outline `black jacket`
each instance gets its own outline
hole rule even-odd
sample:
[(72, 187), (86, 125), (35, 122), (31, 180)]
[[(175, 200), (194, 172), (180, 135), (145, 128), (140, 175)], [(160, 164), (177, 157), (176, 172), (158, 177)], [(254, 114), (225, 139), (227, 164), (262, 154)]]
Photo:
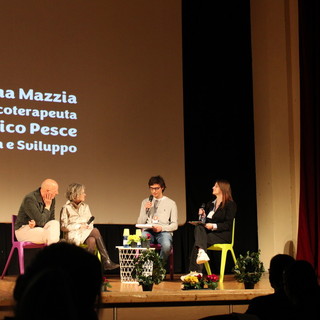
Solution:
[[(222, 202), (219, 207), (211, 218), (206, 217), (206, 223), (213, 223), (217, 225), (217, 230), (212, 231), (215, 233), (222, 239), (227, 243), (232, 242), (232, 233), (233, 221), (235, 217), (237, 208), (235, 201), (230, 200), (225, 203), (224, 207), (222, 207)], [(206, 215), (208, 216), (209, 212), (213, 210), (214, 204), (211, 200), (206, 207)]]

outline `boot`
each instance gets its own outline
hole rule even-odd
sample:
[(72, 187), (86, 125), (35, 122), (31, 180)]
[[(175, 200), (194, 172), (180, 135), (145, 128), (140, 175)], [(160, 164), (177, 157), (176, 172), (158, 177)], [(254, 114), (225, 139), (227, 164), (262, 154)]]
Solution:
[(120, 267), (119, 264), (112, 262), (107, 251), (104, 243), (102, 239), (100, 237), (96, 239), (96, 244), (101, 256), (102, 264), (105, 271), (108, 270), (112, 270)]

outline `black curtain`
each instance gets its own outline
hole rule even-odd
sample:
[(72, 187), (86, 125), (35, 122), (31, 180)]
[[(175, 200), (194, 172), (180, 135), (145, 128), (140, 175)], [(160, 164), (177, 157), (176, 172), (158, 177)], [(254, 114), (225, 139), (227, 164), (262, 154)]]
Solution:
[[(257, 230), (256, 195), (254, 141), (251, 51), (250, 20), (250, 0), (232, 1), (187, 1), (183, 2), (183, 56), (184, 88), (185, 144), (187, 214), (188, 220), (194, 220), (201, 203), (208, 201), (212, 198), (212, 189), (215, 179), (223, 178), (229, 180), (238, 209), (236, 219), (235, 254), (258, 249)], [(191, 246), (193, 238), (187, 243)], [(192, 228), (188, 228), (188, 232), (192, 232)]]

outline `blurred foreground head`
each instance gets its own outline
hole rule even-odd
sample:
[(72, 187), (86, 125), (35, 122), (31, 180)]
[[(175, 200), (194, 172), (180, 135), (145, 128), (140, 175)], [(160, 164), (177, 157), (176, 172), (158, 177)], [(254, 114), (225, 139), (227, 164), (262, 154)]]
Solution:
[(14, 291), (14, 298), (16, 302), (15, 319), (40, 319), (44, 320), (59, 319), (66, 319), (70, 320), (83, 319), (89, 320), (94, 319), (98, 319), (96, 310), (100, 297), (102, 277), (101, 264), (97, 257), (88, 252), (82, 248), (63, 242), (50, 245), (39, 252), (24, 274), (18, 277)]

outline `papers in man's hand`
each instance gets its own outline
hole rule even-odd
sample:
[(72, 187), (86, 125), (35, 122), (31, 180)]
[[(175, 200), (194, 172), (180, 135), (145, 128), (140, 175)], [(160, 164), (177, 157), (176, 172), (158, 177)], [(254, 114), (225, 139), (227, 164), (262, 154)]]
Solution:
[(206, 224), (199, 220), (197, 221), (188, 221), (189, 224), (196, 225), (202, 225)]
[(137, 224), (135, 225), (137, 228), (146, 229), (150, 229), (154, 226), (151, 224)]

